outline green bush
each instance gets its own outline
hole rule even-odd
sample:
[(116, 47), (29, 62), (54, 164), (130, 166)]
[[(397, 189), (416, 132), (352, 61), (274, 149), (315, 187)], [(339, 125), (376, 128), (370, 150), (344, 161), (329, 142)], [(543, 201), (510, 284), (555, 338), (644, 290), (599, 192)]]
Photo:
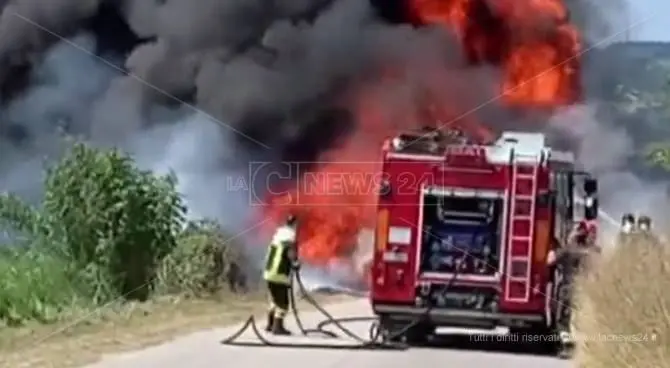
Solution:
[(647, 146), (645, 153), (647, 162), (653, 166), (659, 167), (667, 171), (670, 170), (670, 143), (666, 142), (655, 142)]
[[(40, 208), (31, 207), (11, 194), (0, 195), (0, 225), (17, 233), (19, 245), (29, 249), (23, 252), (5, 251), (0, 254), (0, 279), (7, 283), (8, 289), (1, 292), (0, 318), (11, 321), (22, 319), (50, 320), (53, 313), (82, 293), (95, 304), (119, 298), (145, 299), (149, 296), (157, 270), (166, 256), (175, 248), (182, 229), (186, 210), (176, 189), (176, 181), (173, 175), (158, 177), (149, 172), (138, 169), (130, 158), (115, 150), (98, 150), (79, 143), (74, 145), (59, 163), (47, 170), (44, 201)], [(75, 283), (84, 285), (74, 287)]]
[(51, 236), (60, 239), (68, 255), (80, 267), (89, 271), (88, 275), (113, 293), (102, 297), (116, 297), (120, 295), (135, 299), (145, 299), (149, 295), (151, 283), (159, 263), (176, 245), (177, 236), (181, 229), (186, 210), (176, 189), (176, 180), (173, 175), (158, 177), (147, 171), (141, 171), (134, 164), (131, 158), (115, 150), (99, 151), (77, 143), (68, 155), (57, 165), (48, 171), (45, 187), (44, 211), (50, 221)]
[(227, 288), (232, 291), (245, 290), (248, 286), (243, 270), (247, 268), (248, 263), (234, 237), (228, 236), (224, 230), (217, 224), (209, 221), (191, 222), (181, 235), (178, 241), (179, 246), (163, 260), (158, 275), (158, 292), (166, 294), (183, 293), (194, 295), (208, 294)]
[(77, 307), (83, 307), (87, 304), (87, 299), (80, 296), (88, 294), (84, 285), (76, 285), (75, 278), (71, 275), (66, 261), (50, 254), (36, 252), (32, 250), (19, 249), (10, 251), (4, 251), (0, 257), (0, 320), (9, 325), (16, 325), (28, 320), (34, 320), (45, 323), (57, 320), (62, 312)]

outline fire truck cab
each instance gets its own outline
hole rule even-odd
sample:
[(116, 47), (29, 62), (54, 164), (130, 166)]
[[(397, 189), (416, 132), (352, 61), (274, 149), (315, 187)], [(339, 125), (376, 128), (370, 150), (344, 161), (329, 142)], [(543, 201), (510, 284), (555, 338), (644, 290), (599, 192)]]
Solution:
[[(383, 150), (383, 178), (379, 190), (375, 246), (371, 271), (371, 305), (380, 322), (382, 332), (392, 335), (412, 321), (420, 321), (398, 336), (410, 342), (419, 342), (434, 333), (436, 327), (456, 327), (486, 329), (509, 326), (510, 330), (538, 333), (554, 333), (557, 317), (555, 274), (548, 254), (565, 243), (578, 220), (597, 221), (596, 181), (587, 174), (575, 171), (573, 154), (551, 150), (545, 143), (545, 135), (538, 133), (505, 132), (491, 145), (472, 144), (462, 137), (420, 134), (402, 134), (387, 141)], [(584, 184), (579, 189), (575, 184), (581, 180)], [(576, 208), (586, 206), (579, 214)]]

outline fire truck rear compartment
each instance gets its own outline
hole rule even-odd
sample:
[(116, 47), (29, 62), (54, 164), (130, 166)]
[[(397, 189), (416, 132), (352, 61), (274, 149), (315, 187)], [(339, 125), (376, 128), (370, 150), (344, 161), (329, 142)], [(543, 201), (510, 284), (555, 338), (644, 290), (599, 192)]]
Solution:
[(502, 196), (478, 196), (438, 195), (427, 193), (423, 197), (422, 220), (422, 241), (420, 247), (419, 280), (432, 279), (442, 279), (446, 282), (454, 275), (460, 278), (484, 281), (494, 281), (498, 279), (500, 268), (503, 203)]

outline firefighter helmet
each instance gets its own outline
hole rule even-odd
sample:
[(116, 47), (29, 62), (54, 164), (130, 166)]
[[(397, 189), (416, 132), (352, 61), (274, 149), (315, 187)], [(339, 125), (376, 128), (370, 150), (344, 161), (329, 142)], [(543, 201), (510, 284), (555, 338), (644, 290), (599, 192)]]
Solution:
[(286, 225), (289, 226), (295, 226), (297, 223), (297, 218), (296, 216), (292, 214), (288, 214), (286, 218)]
[(635, 219), (634, 215), (630, 213), (627, 213), (623, 215), (621, 221), (621, 225), (628, 224), (635, 224)]
[(629, 233), (634, 230), (635, 223), (635, 219), (634, 215), (630, 213), (627, 213), (622, 216), (621, 223), (621, 232), (625, 233)]

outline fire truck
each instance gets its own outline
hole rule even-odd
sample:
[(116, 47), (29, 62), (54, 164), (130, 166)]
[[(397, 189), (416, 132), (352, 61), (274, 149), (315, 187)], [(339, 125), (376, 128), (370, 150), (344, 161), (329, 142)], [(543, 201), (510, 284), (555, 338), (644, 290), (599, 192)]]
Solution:
[(516, 333), (554, 334), (565, 310), (562, 306), (564, 278), (552, 263), (550, 254), (568, 243), (576, 224), (597, 222), (597, 181), (587, 173), (577, 171), (573, 154), (550, 149), (542, 133), (504, 132), (493, 143), (486, 145), (474, 144), (461, 137), (412, 133), (402, 134), (387, 141), (383, 149), (383, 178), (380, 182), (374, 252), (371, 267), (371, 303), (383, 333), (392, 334), (414, 320), (411, 328), (395, 336), (411, 343), (419, 343), (434, 333), (437, 327), (454, 327), (491, 330), (503, 326)]

